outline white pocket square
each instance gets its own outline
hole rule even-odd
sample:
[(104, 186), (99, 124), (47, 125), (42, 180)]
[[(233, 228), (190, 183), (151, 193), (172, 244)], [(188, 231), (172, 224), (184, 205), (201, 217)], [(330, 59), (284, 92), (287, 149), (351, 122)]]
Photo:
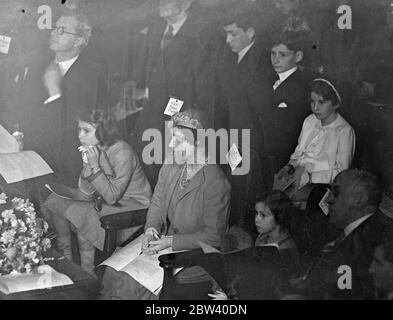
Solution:
[(288, 105), (285, 103), (283, 102), (279, 104), (278, 107), (279, 108), (288, 108)]

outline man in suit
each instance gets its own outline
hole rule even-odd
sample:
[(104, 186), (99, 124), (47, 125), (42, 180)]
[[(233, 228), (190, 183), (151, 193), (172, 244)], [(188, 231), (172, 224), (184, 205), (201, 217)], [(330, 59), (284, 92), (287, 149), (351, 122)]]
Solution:
[(304, 32), (288, 32), (273, 39), (274, 44), (271, 49), (271, 63), (275, 72), (271, 84), (274, 91), (272, 104), (266, 111), (263, 118), (265, 167), (270, 169), (265, 171), (268, 175), (264, 178), (267, 180), (268, 186), (272, 186), (273, 174), (285, 165), (296, 146), (304, 118), (311, 112), (308, 100), (308, 77), (298, 68), (298, 64), (303, 60), (304, 56), (305, 36)]
[(371, 298), (373, 294), (373, 287), (371, 277), (368, 270), (372, 260), (374, 251), (382, 242), (385, 233), (392, 232), (392, 220), (377, 210), (381, 198), (381, 194), (376, 177), (369, 173), (357, 170), (346, 170), (339, 174), (334, 181), (331, 192), (328, 198), (330, 222), (341, 232), (336, 239), (325, 246), (311, 264), (301, 282), (306, 296), (313, 299), (358, 299)]
[[(24, 134), (25, 148), (38, 152), (53, 169), (56, 180), (71, 186), (76, 186), (82, 166), (81, 156), (77, 149), (79, 144), (78, 137), (78, 114), (87, 112), (96, 108), (105, 108), (107, 96), (106, 73), (102, 65), (91, 60), (83, 54), (83, 48), (88, 44), (92, 29), (86, 17), (74, 11), (60, 17), (51, 33), (50, 42), (51, 55), (43, 52), (38, 56), (31, 56), (25, 69), (13, 79), (11, 78), (6, 84), (10, 90), (5, 91), (7, 102), (3, 104), (4, 112), (8, 118), (18, 122), (19, 128)], [(18, 94), (12, 94), (16, 89)], [(16, 81), (18, 81), (18, 88), (16, 88)]]
[[(255, 7), (251, 5), (245, 5), (230, 10), (226, 16), (223, 28), (226, 34), (226, 46), (219, 64), (217, 80), (218, 103), (215, 109), (216, 117), (216, 127), (223, 127), (228, 130), (234, 129), (238, 130), (238, 141), (237, 145), (243, 157), (250, 156), (250, 169), (247, 175), (237, 175), (227, 166), (227, 174), (232, 186), (230, 224), (235, 224), (245, 227), (249, 231), (254, 230), (254, 216), (252, 212), (256, 197), (261, 195), (263, 189), (262, 176), (260, 164), (260, 155), (262, 147), (262, 127), (260, 119), (263, 115), (264, 110), (268, 108), (271, 102), (272, 89), (266, 76), (266, 71), (270, 69), (268, 62), (267, 39), (259, 29), (255, 15)], [(243, 144), (243, 134), (242, 129), (250, 129), (250, 143)]]
[[(182, 110), (195, 104), (210, 116), (212, 101), (212, 86), (207, 85), (209, 76), (208, 52), (203, 48), (201, 38), (203, 25), (196, 6), (191, 6), (193, 0), (160, 0), (159, 5), (159, 15), (150, 26), (146, 36), (145, 46), (141, 55), (142, 59), (133, 74), (133, 100), (145, 99), (136, 131), (137, 149), (141, 153), (146, 143), (142, 141), (142, 135), (146, 129), (154, 128), (164, 132), (164, 121), (168, 121), (170, 117), (163, 114), (170, 98), (175, 98), (184, 102)], [(157, 180), (160, 164), (145, 166), (147, 176), (154, 187)], [(164, 160), (164, 153), (160, 157)]]

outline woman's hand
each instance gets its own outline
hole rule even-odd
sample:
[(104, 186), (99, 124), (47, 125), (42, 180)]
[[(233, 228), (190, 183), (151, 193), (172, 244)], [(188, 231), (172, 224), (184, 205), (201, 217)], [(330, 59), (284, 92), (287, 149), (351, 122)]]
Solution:
[(291, 165), (287, 165), (283, 167), (277, 174), (278, 179), (280, 179), (285, 178), (286, 180), (294, 174), (295, 168)]
[(85, 152), (88, 161), (88, 165), (92, 168), (93, 171), (100, 168), (99, 163), (99, 157), (100, 153), (98, 148), (95, 146), (89, 146)]
[(145, 253), (151, 255), (156, 254), (160, 251), (170, 247), (172, 246), (172, 236), (168, 237), (163, 237), (157, 240), (151, 241), (149, 242), (149, 246), (146, 251)]
[(142, 240), (142, 252), (146, 253), (147, 255), (150, 244), (150, 242), (157, 240), (160, 238), (158, 233), (156, 229), (154, 228), (148, 228), (145, 232), (143, 237)]
[(228, 296), (222, 291), (221, 290), (217, 290), (212, 294), (208, 294), (209, 297), (213, 299), (210, 300), (229, 300)]

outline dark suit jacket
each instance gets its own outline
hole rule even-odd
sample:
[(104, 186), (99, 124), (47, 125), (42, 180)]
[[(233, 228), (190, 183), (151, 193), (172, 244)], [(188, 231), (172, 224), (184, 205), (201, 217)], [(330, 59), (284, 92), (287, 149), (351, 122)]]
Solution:
[[(392, 232), (393, 221), (388, 217), (381, 213), (377, 212), (361, 224), (340, 243), (333, 248), (332, 252), (322, 254), (319, 257), (307, 280), (306, 286), (307, 295), (311, 298), (322, 299), (359, 299), (372, 298), (373, 294), (373, 289), (372, 280), (368, 270), (373, 258), (374, 249), (381, 243), (385, 232)], [(352, 290), (340, 290), (338, 286), (338, 279), (343, 275), (338, 273), (338, 268), (343, 265), (348, 265), (352, 271)]]
[(221, 60), (217, 83), (219, 96), (218, 105), (216, 109), (217, 115), (216, 119), (218, 127), (224, 127), (228, 129), (251, 129), (251, 145), (255, 151), (259, 151), (262, 140), (262, 134), (261, 119), (264, 115), (264, 110), (268, 109), (272, 102), (272, 87), (266, 76), (266, 71), (271, 69), (267, 66), (265, 57), (267, 51), (263, 44), (256, 40), (256, 41), (239, 63), (237, 63), (238, 55), (227, 46), (223, 56)]
[(167, 24), (164, 19), (157, 17), (149, 28), (140, 61), (133, 75), (133, 80), (137, 81), (137, 86), (141, 88), (149, 87), (149, 97), (144, 106), (139, 123), (140, 130), (151, 128), (163, 129), (164, 121), (170, 118), (163, 113), (170, 97), (175, 97), (185, 102), (182, 109), (190, 108), (195, 103), (210, 115), (213, 103), (212, 98), (206, 99), (206, 97), (211, 97), (214, 89), (206, 79), (213, 76), (209, 74), (210, 54), (202, 44), (203, 30), (204, 26), (201, 22), (201, 18), (197, 12), (191, 11), (188, 17), (182, 26), (165, 48), (161, 50), (161, 43)]
[(78, 138), (77, 121), (79, 114), (89, 114), (94, 107), (101, 108), (106, 108), (107, 91), (106, 74), (105, 68), (100, 64), (81, 54), (62, 79), (62, 97), (48, 104), (43, 104), (49, 96), (43, 83), (42, 78), (48, 65), (54, 59), (53, 53), (49, 52), (38, 57), (31, 57), (29, 62), (26, 66), (27, 72), (23, 78), (24, 68), (19, 73), (19, 81), (15, 83), (16, 70), (5, 82), (6, 90), (4, 90), (3, 105), (1, 117), (7, 126), (14, 122), (18, 122), (21, 130), (25, 135), (24, 141), (25, 149), (37, 151), (50, 165), (58, 179), (63, 183), (75, 186), (82, 167), (80, 154), (77, 149), (79, 142)]
[[(273, 98), (273, 102), (263, 118), (264, 138), (265, 154), (275, 156), (278, 162), (277, 165), (280, 168), (287, 163), (297, 144), (299, 134), (300, 134), (303, 122), (306, 116), (311, 113), (309, 102), (309, 92), (308, 88), (309, 78), (302, 71), (298, 70), (289, 77), (274, 91)], [(275, 81), (271, 80), (271, 87)]]

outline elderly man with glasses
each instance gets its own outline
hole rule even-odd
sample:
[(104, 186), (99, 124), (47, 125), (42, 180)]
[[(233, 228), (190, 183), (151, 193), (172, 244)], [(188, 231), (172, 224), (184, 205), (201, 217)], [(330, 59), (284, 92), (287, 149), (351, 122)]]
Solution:
[(74, 11), (63, 15), (59, 18), (50, 34), (49, 47), (51, 51), (49, 56), (40, 51), (40, 57), (32, 57), (30, 63), (26, 69), (23, 86), (20, 95), (18, 118), (19, 128), (24, 134), (25, 148), (37, 151), (54, 170), (54, 180), (76, 186), (82, 163), (78, 150), (77, 125), (78, 115), (94, 108), (107, 108), (107, 93), (106, 70), (103, 65), (93, 60), (86, 53), (84, 49), (88, 44), (92, 31), (92, 27), (84, 14)]

